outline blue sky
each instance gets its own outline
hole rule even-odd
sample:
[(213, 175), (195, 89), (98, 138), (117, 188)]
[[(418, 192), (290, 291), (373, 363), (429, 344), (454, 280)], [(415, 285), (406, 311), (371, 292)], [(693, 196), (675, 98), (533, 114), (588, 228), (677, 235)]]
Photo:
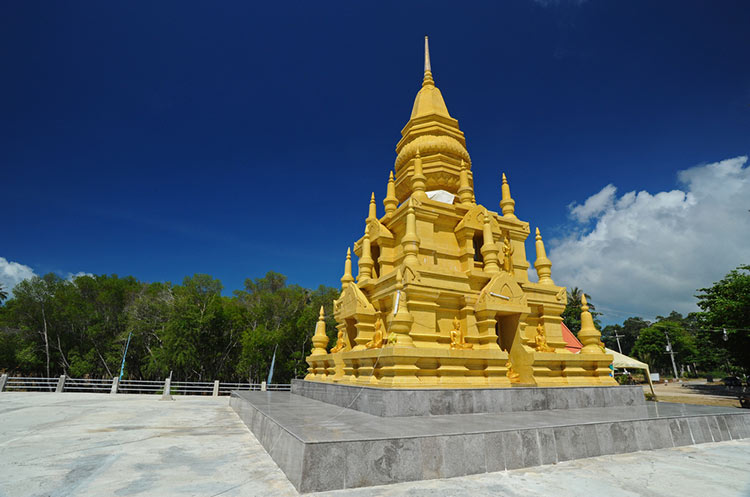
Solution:
[(750, 261), (750, 179), (747, 156), (750, 152), (750, 5), (746, 2), (538, 2), (522, 0), (468, 5), (451, 2), (262, 2), (5, 2), (0, 5), (0, 160), (3, 221), (0, 236), (0, 273), (7, 285), (28, 274), (118, 273), (149, 281), (181, 281), (185, 275), (201, 272), (220, 278), (229, 292), (272, 269), (305, 286), (338, 285), (347, 245), (360, 236), (371, 190), (375, 192), (380, 213), (396, 144), (422, 79), (422, 36), (430, 35), (433, 74), (450, 111), (466, 134), (480, 203), (497, 210), (500, 173), (508, 174), (519, 217), (540, 228), (550, 247), (555, 283), (585, 288), (606, 311), (605, 321), (691, 309), (696, 287), (709, 285), (735, 266)]

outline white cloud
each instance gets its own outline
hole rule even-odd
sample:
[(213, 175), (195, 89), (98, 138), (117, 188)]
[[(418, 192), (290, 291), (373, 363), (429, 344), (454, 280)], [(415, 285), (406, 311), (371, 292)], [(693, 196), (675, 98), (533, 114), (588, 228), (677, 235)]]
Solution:
[(9, 293), (17, 283), (23, 280), (28, 279), (34, 276), (34, 272), (31, 267), (15, 262), (10, 261), (0, 256), (0, 283), (5, 291)]
[(675, 310), (685, 313), (697, 310), (695, 295), (698, 288), (709, 286), (738, 265), (750, 263), (750, 171), (747, 165), (748, 157), (742, 156), (715, 163), (697, 166), (678, 172), (681, 189), (652, 194), (645, 191), (627, 193), (617, 198), (614, 185), (608, 185), (581, 205), (571, 204), (570, 209), (575, 225), (569, 237), (551, 241), (552, 276), (559, 285), (576, 286), (591, 294), (598, 310), (604, 311), (605, 322), (615, 322), (634, 315), (650, 318)]
[(71, 281), (71, 282), (75, 280), (77, 278), (83, 276), (89, 276), (93, 278), (94, 274), (86, 272), (80, 271), (82, 272), (72, 273), (67, 273), (66, 281)]
[(612, 207), (617, 188), (613, 185), (609, 184), (596, 194), (588, 198), (583, 205), (578, 205), (574, 202), (569, 207), (572, 216), (580, 222), (585, 222), (596, 216), (601, 214)]

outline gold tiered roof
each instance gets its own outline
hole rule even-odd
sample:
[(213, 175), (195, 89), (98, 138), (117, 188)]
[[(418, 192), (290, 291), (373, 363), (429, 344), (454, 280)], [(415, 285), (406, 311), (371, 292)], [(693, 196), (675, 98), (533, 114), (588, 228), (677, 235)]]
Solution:
[(418, 388), (598, 385), (615, 384), (607, 369), (612, 359), (599, 348), (599, 332), (586, 321), (584, 353), (572, 355), (566, 350), (560, 323), (566, 300), (565, 288), (555, 285), (541, 235), (536, 228), (536, 270), (540, 281), (528, 281), (525, 242), (530, 233), (529, 224), (517, 218), (506, 175), (502, 174), (500, 214), (475, 202), (470, 157), (457, 120), (451, 117), (432, 74), (427, 37), (423, 83), (396, 149), (395, 173), (390, 173), (383, 202), (386, 212), (378, 217), (375, 196), (371, 196), (363, 235), (352, 248), (358, 258), (356, 279), (352, 272), (351, 248), (347, 249), (341, 296), (333, 303), (339, 338), (328, 352), (322, 313), (313, 341), (315, 347), (307, 361), (310, 366), (306, 380), (386, 387)]

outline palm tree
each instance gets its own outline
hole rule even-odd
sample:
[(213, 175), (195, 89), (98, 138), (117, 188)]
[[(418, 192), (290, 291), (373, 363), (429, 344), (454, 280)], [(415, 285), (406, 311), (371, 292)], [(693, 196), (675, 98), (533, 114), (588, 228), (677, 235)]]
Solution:
[(600, 324), (596, 318), (600, 313), (595, 312), (595, 307), (591, 300), (591, 296), (587, 294), (577, 287), (572, 287), (567, 292), (567, 304), (565, 309), (562, 314), (563, 321), (568, 328), (576, 334), (577, 334), (581, 327), (580, 318), (582, 303), (582, 296), (585, 295), (589, 309), (594, 317), (594, 321), (597, 328), (600, 328)]
[(1, 282), (0, 285), (0, 303), (5, 300), (7, 299), (8, 295), (3, 286)]

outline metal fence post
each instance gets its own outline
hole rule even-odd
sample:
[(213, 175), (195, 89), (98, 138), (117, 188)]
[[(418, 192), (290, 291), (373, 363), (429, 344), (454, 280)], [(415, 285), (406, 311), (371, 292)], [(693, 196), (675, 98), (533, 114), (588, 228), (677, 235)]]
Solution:
[(267, 390), (267, 386), (266, 381), (262, 381), (261, 386), (261, 391), (265, 392)]
[(119, 383), (119, 377), (114, 377), (113, 380), (111, 389), (110, 394), (117, 394), (118, 387)]
[(219, 387), (220, 383), (219, 380), (215, 380), (214, 382), (213, 391), (213, 395), (214, 397), (218, 397), (219, 395)]
[(171, 394), (171, 378), (166, 378), (164, 386), (164, 390), (162, 395), (161, 400), (173, 400)]
[(66, 376), (65, 374), (61, 375), (60, 375), (56, 388), (55, 393), (62, 393), (64, 389), (64, 387)]
[(7, 382), (8, 376), (7, 374), (2, 374), (0, 377), (0, 392), (2, 392), (4, 390), (6, 382)]

